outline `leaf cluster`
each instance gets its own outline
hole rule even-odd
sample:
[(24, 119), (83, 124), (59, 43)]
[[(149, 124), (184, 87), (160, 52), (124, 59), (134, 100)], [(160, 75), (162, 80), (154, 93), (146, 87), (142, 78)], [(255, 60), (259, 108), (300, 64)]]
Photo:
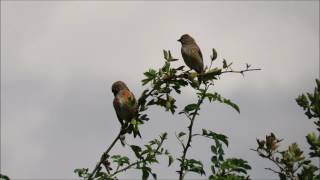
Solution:
[[(148, 86), (142, 93), (138, 101), (138, 111), (137, 116), (123, 126), (118, 137), (120, 139), (120, 135), (131, 134), (135, 137), (141, 137), (140, 126), (150, 119), (146, 111), (152, 106), (158, 106), (174, 114), (177, 108), (175, 95), (182, 94), (182, 87), (190, 87), (194, 89), (198, 98), (197, 103), (192, 103), (185, 106), (179, 114), (185, 114), (191, 122), (188, 128), (188, 132), (180, 132), (177, 137), (183, 148), (183, 153), (180, 158), (176, 158), (180, 164), (180, 169), (178, 172), (182, 180), (186, 172), (193, 172), (202, 175), (206, 175), (201, 161), (191, 158), (186, 157), (187, 152), (191, 144), (191, 140), (194, 135), (192, 132), (193, 124), (203, 102), (206, 98), (210, 102), (219, 102), (227, 105), (233, 108), (240, 113), (239, 107), (229, 99), (222, 97), (218, 92), (209, 92), (209, 88), (214, 86), (214, 80), (220, 79), (220, 75), (228, 72), (239, 73), (243, 74), (245, 72), (260, 69), (249, 69), (248, 64), (246, 69), (239, 71), (233, 71), (231, 67), (232, 63), (228, 63), (224, 58), (221, 68), (217, 67), (211, 68), (212, 64), (217, 58), (217, 52), (213, 48), (211, 58), (211, 62), (209, 67), (205, 67), (205, 72), (199, 74), (190, 70), (186, 70), (184, 66), (175, 67), (173, 63), (178, 60), (172, 56), (171, 52), (164, 50), (164, 65), (158, 69), (150, 69), (143, 73), (145, 78), (141, 81), (143, 86)], [(164, 155), (168, 157), (168, 166), (172, 164), (175, 158), (171, 156), (168, 150), (162, 147), (163, 142), (167, 137), (167, 133), (160, 135), (160, 139), (154, 139), (144, 146), (130, 145), (130, 148), (136, 156), (136, 160), (132, 161), (127, 156), (121, 155), (114, 155), (110, 157), (108, 153), (115, 143), (113, 143), (103, 155), (91, 174), (87, 168), (77, 169), (74, 172), (80, 177), (87, 179), (116, 179), (116, 175), (129, 169), (137, 169), (142, 171), (142, 179), (146, 179), (151, 175), (155, 180), (157, 176), (149, 165), (158, 163), (157, 156)], [(216, 168), (218, 173), (213, 173), (212, 177), (243, 177), (238, 174), (246, 174), (250, 167), (245, 160), (233, 158), (224, 160), (223, 156), (224, 154), (221, 142), (228, 144), (227, 137), (221, 134), (217, 134), (211, 131), (206, 131), (208, 132), (201, 135), (215, 140), (216, 144), (211, 146), (216, 148), (215, 154), (218, 158)], [(184, 136), (186, 137), (186, 142), (182, 141)], [(105, 166), (103, 170), (101, 165)]]
[(10, 179), (7, 175), (1, 174), (0, 175), (0, 180), (10, 180)]
[(213, 155), (211, 158), (211, 171), (212, 175), (209, 176), (209, 180), (226, 179), (237, 179), (241, 180), (250, 178), (247, 175), (247, 171), (251, 169), (251, 167), (248, 163), (248, 162), (240, 158), (229, 158), (225, 159), (224, 157), (225, 153), (223, 147), (223, 143), (226, 147), (229, 144), (227, 135), (219, 134), (209, 130), (203, 129), (202, 132), (202, 136), (212, 139), (214, 143), (211, 147), (211, 153), (212, 151)]
[(162, 147), (163, 143), (167, 138), (167, 133), (162, 133), (164, 134), (161, 134), (159, 139), (156, 139), (149, 141), (149, 143), (142, 148), (136, 145), (132, 145), (130, 146), (136, 157), (137, 157), (138, 161), (136, 161), (135, 166), (136, 169), (140, 169), (142, 172), (142, 179), (144, 180), (148, 178), (150, 174), (152, 175), (155, 180), (157, 177), (156, 173), (152, 172), (152, 170), (150, 166), (154, 163), (159, 163), (157, 159), (157, 156), (162, 155), (168, 156), (169, 166), (172, 164), (173, 159), (171, 155), (168, 150)]
[(257, 139), (258, 146), (256, 151), (260, 157), (267, 159), (273, 162), (278, 168), (278, 170), (267, 168), (266, 169), (278, 174), (278, 175), (281, 180), (298, 178), (305, 179), (311, 177), (316, 178), (315, 172), (319, 169), (317, 167), (311, 164), (311, 160), (307, 159), (303, 154), (303, 150), (302, 152), (297, 143), (292, 143), (288, 148), (284, 150), (279, 150), (281, 140), (276, 137), (273, 132), (272, 134), (266, 136), (265, 140)]

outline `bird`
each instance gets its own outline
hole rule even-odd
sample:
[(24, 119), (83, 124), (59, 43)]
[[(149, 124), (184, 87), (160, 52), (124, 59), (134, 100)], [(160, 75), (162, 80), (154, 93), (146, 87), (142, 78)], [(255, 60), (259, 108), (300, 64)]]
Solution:
[[(128, 124), (131, 120), (137, 116), (138, 110), (138, 104), (133, 93), (130, 91), (126, 84), (122, 81), (117, 81), (112, 84), (112, 89), (111, 87), (112, 92), (114, 95), (113, 105), (118, 119), (121, 125), (121, 129), (123, 130)], [(124, 144), (124, 136), (119, 137), (123, 146)]]
[(181, 44), (182, 45), (181, 49), (181, 53), (184, 61), (187, 66), (191, 69), (196, 71), (199, 74), (203, 73), (204, 69), (203, 59), (201, 51), (199, 47), (193, 38), (188, 34), (184, 34), (178, 40)]

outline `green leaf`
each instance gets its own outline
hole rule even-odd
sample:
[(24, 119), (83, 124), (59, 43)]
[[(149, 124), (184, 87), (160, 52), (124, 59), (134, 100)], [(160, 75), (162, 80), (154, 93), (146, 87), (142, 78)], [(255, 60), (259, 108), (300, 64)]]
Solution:
[(187, 134), (184, 132), (180, 132), (178, 135), (179, 138)]
[(208, 135), (208, 131), (206, 129), (202, 129), (202, 135)]
[(222, 134), (219, 134), (209, 130), (203, 129), (202, 130), (202, 136), (204, 136), (218, 141), (222, 141), (227, 147), (228, 145), (228, 137)]
[(167, 161), (169, 161), (168, 166), (170, 166), (173, 162), (174, 160), (172, 156), (170, 154), (168, 157), (169, 160)]
[(190, 104), (184, 107), (184, 111), (187, 112), (193, 111), (200, 108), (199, 107), (197, 104)]
[(217, 156), (212, 156), (211, 161), (215, 166), (218, 162), (218, 160)]
[(205, 171), (204, 171), (202, 162), (194, 159), (185, 159), (185, 164), (187, 172), (188, 171), (197, 173), (201, 175), (205, 175)]
[(155, 180), (157, 179), (157, 177), (156, 173), (151, 173), (151, 174)]
[(217, 56), (217, 53), (215, 49), (213, 47), (212, 52), (211, 59), (212, 61), (216, 60)]
[(149, 69), (148, 71), (143, 74), (146, 76), (146, 77), (147, 78), (142, 80), (142, 85), (144, 85), (148, 83), (152, 80), (156, 78), (157, 76), (157, 71), (153, 69)]
[(147, 180), (149, 176), (149, 172), (147, 168), (143, 167), (142, 170), (142, 180)]
[(177, 61), (178, 59), (173, 58), (170, 51), (163, 50), (164, 55), (164, 59), (167, 61), (172, 62), (173, 61)]
[(163, 140), (167, 139), (167, 137), (168, 133), (166, 132), (165, 132), (160, 135), (160, 139)]
[(309, 166), (303, 166), (303, 168), (301, 172), (301, 173), (298, 174), (299, 179), (306, 180), (314, 180), (318, 178), (318, 180), (320, 176), (318, 174), (318, 177), (317, 177), (315, 172), (320, 168), (315, 167), (317, 166), (311, 165), (307, 165)]
[(239, 113), (240, 113), (240, 109), (238, 105), (234, 103), (230, 100), (228, 99), (224, 99), (223, 102), (224, 103), (232, 107)]
[(111, 157), (113, 160), (113, 162), (117, 163), (120, 167), (126, 164), (130, 165), (128, 164), (130, 164), (129, 159), (128, 157), (119, 155), (114, 155)]
[(210, 167), (211, 167), (211, 170), (213, 174), (216, 174), (215, 168), (212, 164)]
[(224, 69), (228, 67), (227, 63), (225, 59), (223, 59), (223, 67)]
[(131, 148), (134, 152), (137, 158), (138, 157), (140, 160), (142, 157), (140, 153), (142, 151), (141, 147), (134, 145), (129, 146), (131, 147)]
[(221, 74), (222, 71), (220, 70), (222, 69), (216, 68), (213, 69), (208, 71), (204, 74), (199, 75), (199, 76), (203, 81), (214, 80), (212, 79), (217, 79), (217, 76)]
[(0, 180), (9, 180), (11, 179), (7, 176), (3, 174), (0, 174)]
[(214, 153), (217, 153), (217, 149), (213, 144), (211, 147), (211, 151)]
[(163, 50), (164, 58), (165, 60), (169, 60), (168, 59), (169, 55), (168, 57), (168, 52), (165, 50)]
[(75, 169), (74, 172), (75, 173), (80, 177), (84, 177), (84, 178), (88, 176), (89, 174), (88, 173), (89, 169), (87, 168), (83, 168), (79, 169)]
[(309, 103), (307, 97), (306, 98), (305, 94), (301, 94), (303, 95), (298, 96), (298, 98), (296, 98), (296, 101), (299, 106), (303, 107), (304, 111), (307, 107), (308, 109)]
[(161, 69), (165, 72), (168, 73), (170, 69), (170, 63), (169, 62), (165, 62), (165, 64), (163, 68)]
[(219, 93), (215, 92), (214, 94), (210, 93), (206, 93), (205, 96), (206, 97), (208, 98), (210, 102), (213, 101), (220, 101), (218, 102), (223, 103), (230, 106), (235, 109), (238, 113), (240, 113), (240, 109), (238, 105), (234, 103), (229, 99), (222, 97)]

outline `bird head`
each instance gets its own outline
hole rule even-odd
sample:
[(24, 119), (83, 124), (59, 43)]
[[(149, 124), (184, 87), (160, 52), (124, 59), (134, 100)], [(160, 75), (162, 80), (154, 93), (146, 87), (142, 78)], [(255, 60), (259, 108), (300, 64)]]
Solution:
[(180, 41), (182, 45), (184, 45), (193, 44), (195, 41), (190, 35), (186, 34), (185, 34), (181, 36), (179, 40), (178, 38), (179, 43)]
[(115, 96), (117, 95), (119, 91), (124, 90), (128, 90), (128, 88), (126, 84), (124, 82), (120, 81), (117, 81), (112, 84), (112, 88), (111, 88), (114, 95)]

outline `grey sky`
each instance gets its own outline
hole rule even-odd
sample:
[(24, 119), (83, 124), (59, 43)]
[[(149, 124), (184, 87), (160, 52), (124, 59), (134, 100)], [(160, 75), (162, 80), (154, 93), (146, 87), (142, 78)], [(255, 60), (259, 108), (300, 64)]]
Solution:
[[(205, 104), (201, 111), (201, 116), (196, 122), (195, 129), (199, 131), (204, 127), (228, 135), (230, 140), (230, 146), (227, 151), (227, 157), (240, 157), (248, 160), (253, 169), (250, 173), (252, 178), (277, 178), (273, 174), (263, 169), (272, 165), (259, 157), (250, 148), (256, 148), (256, 137), (263, 137), (272, 131), (284, 139), (283, 146), (296, 141), (308, 153), (304, 137), (309, 132), (314, 130), (312, 122), (307, 120), (302, 111), (296, 104), (294, 99), (302, 92), (312, 91), (315, 84), (314, 79), (319, 76), (319, 1), (273, 1), (269, 2), (257, 1), (247, 1), (157, 2), (136, 1), (132, 2), (90, 1), (48, 1), (44, 2), (32, 1), (1, 1), (1, 171), (13, 178), (74, 178), (73, 169), (80, 167), (93, 167), (102, 153), (115, 137), (119, 127), (112, 105), (113, 96), (110, 90), (111, 84), (117, 80), (124, 80), (137, 97), (143, 91), (140, 81), (143, 77), (142, 73), (150, 67), (157, 68), (163, 64), (162, 49), (170, 49), (174, 56), (181, 59), (180, 44), (176, 41), (183, 33), (188, 33), (196, 39), (208, 65), (211, 48), (216, 48), (219, 59), (224, 58), (234, 63), (234, 67), (241, 68), (246, 62), (263, 71), (247, 73), (244, 78), (240, 75), (230, 74), (223, 76), (221, 81), (217, 81), (215, 90), (238, 104), (242, 110), (240, 115), (230, 108), (219, 104)], [(186, 129), (187, 121), (183, 116), (170, 114), (152, 107), (149, 113), (151, 120), (142, 127), (143, 140), (136, 139), (132, 142), (141, 143), (157, 137), (161, 132), (168, 131), (169, 139), (165, 145), (176, 156), (180, 155), (181, 150), (173, 133)], [(208, 170), (211, 154), (207, 140), (195, 140), (188, 156), (202, 160)], [(167, 162), (164, 158), (156, 168), (159, 178), (176, 178), (177, 163), (171, 168), (166, 168)], [(182, 96), (178, 97), (178, 105), (182, 106), (195, 100), (192, 89), (184, 89)], [(124, 178), (135, 177), (140, 178), (140, 172), (133, 170), (119, 176)], [(118, 145), (113, 149), (112, 153), (128, 153), (131, 158), (130, 152)], [(175, 65), (183, 65), (182, 60)], [(188, 177), (198, 177), (188, 173)]]

